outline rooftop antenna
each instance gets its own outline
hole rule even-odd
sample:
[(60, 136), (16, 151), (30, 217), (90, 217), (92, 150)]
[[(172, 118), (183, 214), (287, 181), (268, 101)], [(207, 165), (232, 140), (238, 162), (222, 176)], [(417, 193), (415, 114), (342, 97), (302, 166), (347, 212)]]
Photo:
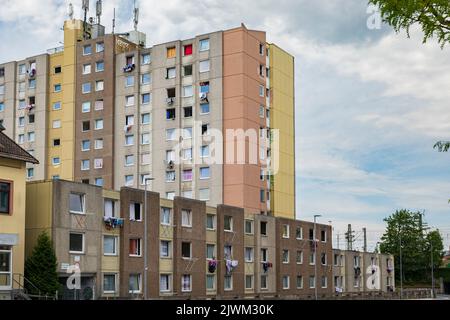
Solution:
[(101, 20), (102, 10), (102, 0), (97, 0), (96, 5), (96, 12), (97, 20), (97, 24), (100, 24)]
[(115, 30), (115, 22), (116, 12), (115, 14), (116, 9), (114, 7), (113, 12), (112, 27), (112, 34), (114, 34)]
[(136, 5), (136, 0), (134, 0), (134, 20), (133, 18), (134, 24), (134, 28), (137, 32), (137, 28), (139, 20), (139, 9)]
[(82, 9), (84, 12), (84, 17), (83, 24), (84, 30), (83, 35), (84, 33), (84, 39), (86, 40), (88, 38), (87, 35), (87, 13), (89, 10), (89, 0), (82, 0)]
[(68, 10), (68, 15), (71, 21), (72, 19), (73, 21), (74, 13), (73, 4), (71, 3), (69, 3)]

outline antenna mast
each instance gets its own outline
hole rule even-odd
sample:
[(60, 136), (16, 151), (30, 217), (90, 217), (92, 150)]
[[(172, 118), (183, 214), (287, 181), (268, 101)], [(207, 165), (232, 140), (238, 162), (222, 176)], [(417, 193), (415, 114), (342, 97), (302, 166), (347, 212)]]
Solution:
[(102, 0), (97, 0), (96, 4), (96, 8), (97, 24), (99, 24), (100, 26), (102, 11)]
[(82, 9), (84, 12), (83, 31), (83, 35), (85, 40), (88, 39), (87, 32), (87, 13), (89, 10), (89, 0), (83, 0), (82, 3)]
[(133, 18), (134, 24), (134, 28), (137, 32), (137, 28), (139, 20), (139, 9), (136, 5), (136, 0), (134, 0), (134, 20)]
[(73, 20), (74, 13), (73, 4), (71, 3), (69, 3), (68, 9), (68, 13), (70, 20)]
[(115, 32), (115, 22), (116, 12), (115, 14), (116, 9), (114, 7), (113, 11), (113, 15), (112, 26), (112, 34), (116, 33)]

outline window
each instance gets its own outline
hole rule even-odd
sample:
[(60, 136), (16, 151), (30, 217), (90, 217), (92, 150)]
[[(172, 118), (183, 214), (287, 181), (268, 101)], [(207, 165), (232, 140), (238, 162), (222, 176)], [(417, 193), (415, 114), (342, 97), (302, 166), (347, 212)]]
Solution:
[(253, 221), (251, 220), (245, 220), (245, 234), (253, 234)]
[(31, 89), (35, 89), (36, 87), (36, 79), (30, 79), (28, 83), (28, 88)]
[(314, 253), (310, 253), (309, 262), (310, 265), (315, 265), (315, 255)]
[(171, 191), (170, 192), (166, 192), (166, 199), (170, 200), (174, 200), (175, 194), (175, 192)]
[(160, 292), (170, 292), (171, 290), (171, 275), (169, 274), (161, 274), (160, 277)]
[(134, 135), (126, 135), (125, 138), (125, 144), (126, 146), (130, 146), (134, 144)]
[(24, 109), (26, 106), (26, 101), (22, 99), (20, 101), (19, 99), (19, 104), (18, 108), (20, 109)]
[(105, 199), (104, 204), (104, 217), (115, 217), (115, 210), (116, 202), (113, 200), (109, 199)]
[(174, 140), (176, 139), (176, 135), (175, 134), (176, 130), (173, 128), (169, 129), (166, 129), (166, 140)]
[(146, 145), (150, 144), (150, 134), (148, 133), (145, 133), (141, 134), (141, 143), (142, 145)]
[(289, 263), (289, 250), (283, 250), (282, 253), (282, 262), (286, 264)]
[(62, 88), (61, 84), (55, 84), (54, 87), (54, 92), (56, 93), (61, 92)]
[(92, 53), (92, 49), (91, 45), (86, 45), (84, 46), (83, 47), (83, 55), (90, 55)]
[(200, 61), (199, 64), (199, 72), (201, 73), (210, 71), (210, 60), (203, 60), (205, 61)]
[(60, 139), (53, 139), (53, 145), (54, 147), (62, 145), (61, 144)]
[(94, 129), (96, 130), (100, 130), (103, 129), (103, 119), (99, 119), (95, 120), (95, 125)]
[(169, 120), (174, 120), (176, 116), (176, 113), (175, 108), (170, 108), (166, 110), (166, 119)]
[(184, 67), (183, 65), (184, 76), (192, 76), (193, 70), (193, 69), (192, 65), (185, 65)]
[(34, 177), (34, 168), (27, 168), (27, 178), (30, 179)]
[(82, 113), (85, 113), (90, 112), (91, 108), (91, 102), (85, 102), (83, 103), (82, 104)]
[(286, 225), (286, 224), (282, 226), (282, 237), (285, 238), (289, 238), (289, 234), (290, 228), (289, 230), (289, 225)]
[(208, 157), (210, 153), (209, 152), (209, 145), (204, 145), (206, 146), (201, 146), (201, 151), (200, 156), (203, 157)]
[(53, 110), (61, 110), (61, 102), (56, 102), (54, 103), (53, 104)]
[(170, 225), (171, 223), (171, 210), (170, 208), (162, 207), (161, 210), (161, 224), (164, 225)]
[(134, 182), (134, 176), (132, 175), (125, 175), (125, 186), (133, 186)]
[(259, 52), (262, 57), (264, 54), (264, 45), (263, 44), (259, 44)]
[(302, 264), (303, 262), (303, 251), (297, 251), (296, 258), (296, 263), (298, 264)]
[(104, 43), (102, 42), (98, 42), (100, 43), (96, 43), (96, 52), (99, 53), (104, 51)]
[(246, 275), (245, 280), (245, 289), (253, 289), (253, 276), (251, 275)]
[(95, 139), (94, 146), (95, 149), (98, 150), (103, 149), (103, 139)]
[(191, 290), (191, 284), (192, 276), (190, 275), (182, 275), (182, 284), (181, 291), (184, 292), (190, 292)]
[(224, 230), (227, 231), (232, 231), (233, 229), (233, 218), (230, 216), (224, 216)]
[(134, 56), (132, 55), (130, 55), (126, 57), (126, 65), (128, 66), (132, 66), (132, 69), (125, 69), (128, 71), (132, 71), (134, 68)]
[(269, 289), (268, 288), (268, 280), (267, 282), (268, 276), (266, 275), (261, 275), (260, 282), (261, 282), (260, 287), (260, 289), (265, 290)]
[(5, 68), (1, 67), (3, 68), (0, 68), (0, 77), (4, 77), (5, 75)]
[(97, 61), (96, 64), (96, 72), (100, 72), (104, 71), (104, 61)]
[(116, 291), (116, 275), (114, 274), (104, 274), (103, 277), (103, 293), (107, 294), (110, 293), (115, 293)]
[[(186, 85), (188, 86), (183, 86), (183, 97), (192, 97), (193, 95), (193, 86), (191, 85)], [(192, 114), (191, 115), (192, 117)]]
[(322, 265), (326, 265), (327, 263), (327, 257), (326, 253), (321, 253), (321, 263)]
[(55, 129), (61, 128), (61, 121), (59, 120), (54, 120), (52, 123), (52, 128)]
[(354, 256), (353, 259), (354, 263), (354, 267), (356, 268), (360, 267), (360, 257), (358, 256)]
[(310, 276), (309, 279), (309, 287), (311, 288), (315, 288), (315, 276)]
[(201, 82), (200, 85), (200, 93), (209, 93), (209, 81), (205, 82)]
[(18, 71), (20, 75), (22, 75), (26, 73), (26, 65), (24, 64), (20, 64), (18, 67)]
[(141, 98), (142, 104), (149, 104), (151, 101), (151, 94), (149, 93), (145, 93), (141, 95)]
[(117, 255), (117, 237), (115, 236), (114, 236), (107, 235), (103, 236), (103, 251), (104, 255), (109, 256), (107, 255), (113, 256)]
[(103, 159), (101, 158), (95, 158), (94, 161), (94, 169), (99, 169), (103, 168)]
[(83, 65), (83, 67), (82, 74), (85, 75), (90, 74), (91, 72), (91, 64), (87, 64)]
[(183, 130), (183, 138), (186, 139), (191, 139), (192, 137), (192, 127), (185, 127)]
[(0, 182), (0, 214), (10, 214), (11, 207), (12, 193), (12, 184), (8, 182)]
[(55, 66), (54, 69), (54, 73), (57, 74), (61, 73), (62, 71), (62, 67), (60, 66)]
[(199, 41), (199, 51), (206, 51), (210, 49), (209, 44), (209, 39), (203, 39)]
[(182, 226), (185, 227), (192, 227), (192, 214), (191, 210), (184, 210), (183, 208), (182, 213)]
[(23, 144), (24, 142), (24, 134), (19, 134), (18, 137), (18, 142), (19, 144)]
[(326, 276), (322, 276), (321, 281), (321, 287), (323, 288), (327, 288), (327, 278)]
[(126, 126), (130, 126), (134, 125), (134, 115), (126, 115), (125, 118), (125, 124)]
[(203, 103), (205, 104), (201, 104), (200, 107), (200, 114), (208, 114), (210, 111), (210, 107), (209, 103)]
[(61, 164), (60, 158), (58, 157), (54, 157), (53, 156), (52, 161), (53, 166), (57, 166)]
[(266, 69), (264, 65), (260, 65), (259, 68), (259, 75), (262, 77), (264, 77)]
[(296, 277), (296, 285), (297, 289), (303, 289), (303, 277), (300, 275)]
[(150, 113), (145, 113), (141, 115), (141, 124), (146, 125), (146, 124), (150, 124)]
[(309, 240), (314, 240), (314, 231), (311, 227), (309, 230)]
[(202, 167), (198, 170), (200, 170), (200, 179), (209, 179), (210, 177), (210, 167)]
[(146, 73), (141, 75), (141, 83), (142, 85), (146, 85), (151, 83), (151, 75), (150, 73)]
[(129, 95), (131, 96), (127, 96), (125, 97), (126, 101), (126, 106), (133, 106), (135, 103), (135, 99), (134, 95)]
[(233, 290), (233, 279), (232, 275), (225, 275), (224, 280), (224, 289), (225, 291), (229, 291)]
[(19, 127), (23, 127), (25, 124), (25, 117), (19, 117), (18, 120), (18, 125)]
[(80, 214), (84, 214), (85, 212), (85, 196), (82, 194), (74, 193), (70, 193), (69, 198), (69, 209), (70, 213)]
[(259, 114), (260, 118), (264, 118), (265, 114), (265, 107), (262, 105), (260, 105), (259, 108)]
[[(167, 89), (167, 97), (170, 98), (175, 98), (176, 96), (176, 92), (175, 88), (171, 88)], [(172, 102), (175, 100), (171, 100)]]
[(327, 240), (327, 235), (326, 230), (321, 230), (321, 240), (322, 242), (326, 242)]
[(192, 173), (192, 169), (185, 169), (184, 171), (183, 169), (182, 176), (182, 181), (192, 181), (193, 176)]
[(260, 85), (259, 88), (259, 96), (261, 97), (265, 97), (265, 90), (263, 85)]
[(70, 232), (69, 235), (69, 249), (70, 253), (76, 253), (83, 254), (84, 252), (84, 234), (80, 233), (74, 233)]
[(302, 227), (297, 227), (296, 230), (296, 239), (301, 240), (299, 239), (303, 239), (303, 234), (302, 230), (303, 231)]
[(267, 262), (268, 260), (268, 249), (266, 248), (262, 248), (261, 251), (261, 262)]
[(211, 260), (215, 258), (215, 245), (213, 244), (207, 244), (206, 247), (206, 259)]
[(263, 221), (261, 221), (260, 226), (260, 232), (262, 236), (267, 236), (267, 222)]
[(129, 255), (132, 256), (141, 256), (141, 239), (130, 239), (129, 242)]
[(129, 279), (129, 293), (140, 293), (141, 291), (141, 274), (130, 274)]
[(130, 220), (133, 221), (141, 221), (142, 211), (142, 207), (140, 203), (135, 202), (131, 202), (129, 206), (129, 210)]
[(174, 67), (170, 67), (172, 68), (167, 68), (166, 71), (166, 79), (172, 79), (176, 77), (176, 68)]
[(82, 86), (82, 93), (85, 94), (90, 93), (91, 91), (91, 83), (83, 83)]
[(206, 228), (209, 230), (215, 230), (216, 226), (215, 225), (215, 219), (216, 219), (215, 215), (211, 214), (207, 214), (206, 217)]
[(6, 86), (2, 85), (0, 87), (0, 95), (4, 95), (5, 93), (5, 87)]
[(254, 256), (254, 249), (250, 247), (246, 247), (245, 250), (245, 262), (253, 262)]
[(201, 127), (201, 131), (202, 135), (208, 135), (209, 133), (209, 124), (203, 124)]
[(151, 60), (151, 55), (148, 53), (144, 54), (142, 54), (141, 59), (141, 64), (144, 65), (150, 64)]
[(126, 155), (125, 158), (125, 166), (130, 166), (134, 165), (134, 155)]
[(176, 47), (171, 47), (167, 48), (167, 56), (168, 60), (170, 58), (174, 58), (176, 55)]
[(260, 191), (260, 202), (263, 202), (261, 203), (265, 202), (265, 191), (266, 190), (262, 189)]
[(192, 44), (187, 44), (189, 45), (185, 45), (184, 48), (184, 55), (187, 56), (192, 55), (193, 51), (193, 47)]
[(289, 289), (290, 285), (290, 277), (286, 275), (284, 277), (283, 275), (282, 281), (282, 285), (284, 290), (285, 290)]
[(104, 183), (104, 179), (102, 178), (95, 178), (94, 183), (97, 187), (98, 186), (103, 187)]
[(199, 189), (199, 200), (204, 201), (209, 201), (210, 199), (210, 189), (208, 188), (201, 188), (203, 189)]
[(134, 85), (134, 76), (127, 76), (125, 80), (125, 85), (126, 87), (130, 87)]
[(160, 242), (160, 256), (164, 258), (167, 258), (171, 256), (170, 249), (171, 244), (170, 241), (162, 240)]
[(191, 252), (191, 243), (189, 242), (182, 242), (182, 249), (181, 247), (182, 254), (182, 258), (185, 258), (190, 259), (192, 257)]
[(206, 277), (206, 289), (209, 290), (214, 290), (215, 288), (215, 275), (210, 275), (209, 273)]
[(3, 111), (4, 111), (4, 103), (2, 102), (0, 102), (0, 112)]
[(166, 172), (166, 182), (174, 182), (176, 180), (176, 176), (175, 171), (169, 170), (167, 171)]
[(103, 80), (99, 80), (95, 82), (95, 85), (96, 91), (103, 91), (104, 89), (104, 82)]

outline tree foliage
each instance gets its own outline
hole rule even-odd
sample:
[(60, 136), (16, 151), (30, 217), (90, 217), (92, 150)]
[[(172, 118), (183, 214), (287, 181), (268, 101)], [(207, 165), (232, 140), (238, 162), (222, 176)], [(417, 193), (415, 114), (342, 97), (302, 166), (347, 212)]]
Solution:
[(39, 235), (36, 246), (35, 246), (31, 255), (25, 262), (25, 278), (30, 281), (33, 285), (28, 282), (24, 284), (30, 294), (54, 295), (57, 290), (59, 290), (60, 286), (58, 279), (57, 268), (57, 260), (51, 239), (46, 232)]
[(422, 214), (419, 212), (412, 212), (408, 210), (400, 210), (383, 220), (387, 223), (386, 230), (381, 239), (380, 250), (383, 253), (393, 254), (395, 259), (395, 270), (396, 278), (400, 280), (400, 246), (401, 248), (402, 256), (403, 278), (405, 282), (426, 281), (430, 279), (430, 272), (431, 248), (430, 243), (432, 243), (434, 266), (438, 268), (442, 254), (443, 246), (442, 239), (438, 231), (432, 231), (427, 234), (424, 232), (428, 229), (424, 225), (422, 219)]
[(450, 0), (369, 0), (369, 3), (379, 7), (383, 21), (393, 27), (397, 33), (404, 28), (409, 38), (409, 31), (411, 26), (417, 23), (421, 26), (424, 36), (423, 40), (424, 44), (430, 38), (436, 37), (442, 48), (446, 44), (450, 43)]
[(448, 152), (448, 151), (450, 148), (450, 141), (438, 141), (433, 147), (434, 149), (438, 149), (439, 152)]

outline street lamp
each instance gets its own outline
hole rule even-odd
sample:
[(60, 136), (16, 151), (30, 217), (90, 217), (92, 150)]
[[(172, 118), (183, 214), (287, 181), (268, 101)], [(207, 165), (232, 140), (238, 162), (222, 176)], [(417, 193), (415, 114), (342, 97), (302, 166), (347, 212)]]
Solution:
[(398, 229), (399, 237), (399, 245), (400, 271), (400, 299), (402, 299), (403, 295), (403, 275), (402, 258), (402, 248), (401, 231), (401, 227), (400, 224)]
[(316, 218), (321, 217), (321, 215), (314, 215), (313, 239), (314, 247), (314, 280), (315, 296), (315, 300), (319, 299), (318, 298), (317, 279), (317, 248), (316, 229)]
[(147, 220), (147, 187), (148, 183), (146, 182), (154, 180), (154, 178), (147, 177), (146, 179), (144, 176), (144, 186), (145, 184), (144, 191), (144, 299), (147, 300), (148, 298), (147, 278), (148, 268), (148, 234), (147, 227), (148, 229)]

